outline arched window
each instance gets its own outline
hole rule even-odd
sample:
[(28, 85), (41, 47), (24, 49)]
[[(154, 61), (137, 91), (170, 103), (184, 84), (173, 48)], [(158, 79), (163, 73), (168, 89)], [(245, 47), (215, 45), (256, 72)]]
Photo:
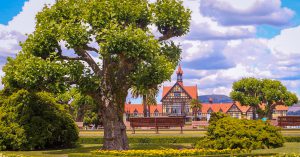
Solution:
[(133, 113), (135, 118), (136, 117), (138, 116), (138, 112), (136, 108)]
[(156, 109), (154, 112), (154, 116), (157, 117), (159, 116), (159, 111)]

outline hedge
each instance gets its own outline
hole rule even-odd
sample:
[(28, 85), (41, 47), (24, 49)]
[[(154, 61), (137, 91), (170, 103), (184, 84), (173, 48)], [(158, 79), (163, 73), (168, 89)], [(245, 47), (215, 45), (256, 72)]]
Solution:
[[(128, 137), (129, 143), (194, 143), (203, 139), (203, 137), (175, 137), (167, 136), (163, 137), (159, 136), (161, 137), (149, 137), (151, 138), (145, 137)], [(79, 141), (80, 144), (103, 144), (103, 138), (98, 138), (92, 137), (94, 138), (90, 138), (86, 137), (88, 138), (80, 138)]]
[(286, 136), (288, 137), (284, 137), (286, 142), (300, 142), (300, 136)]
[[(129, 137), (129, 143), (195, 143), (202, 140), (204, 138), (202, 137), (177, 137), (165, 136), (161, 137), (161, 136), (159, 137), (149, 137), (151, 138), (143, 137)], [(85, 138), (80, 138), (79, 141), (80, 144), (103, 144), (103, 139), (98, 137), (87, 137)], [(286, 136), (288, 137), (284, 137), (286, 142), (300, 142), (300, 136)]]

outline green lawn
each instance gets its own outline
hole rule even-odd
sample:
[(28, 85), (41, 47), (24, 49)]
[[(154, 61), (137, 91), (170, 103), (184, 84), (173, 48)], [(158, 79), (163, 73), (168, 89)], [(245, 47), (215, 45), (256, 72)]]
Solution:
[[(19, 154), (37, 157), (67, 157), (71, 153), (88, 153), (93, 150), (101, 148), (101, 144), (81, 144), (79, 147), (70, 149), (49, 150), (41, 151), (26, 151), (0, 152), (1, 157), (1, 153), (8, 154)], [(160, 134), (155, 134), (155, 130), (138, 130), (135, 134), (131, 134), (130, 130), (127, 135), (130, 137), (145, 137), (149, 138), (154, 137), (182, 137), (180, 136), (189, 137), (200, 137), (205, 135), (206, 131), (192, 130), (186, 131), (182, 134), (179, 133), (179, 130), (164, 130), (160, 131)], [(176, 149), (182, 149), (186, 148), (187, 149), (192, 147), (192, 143), (160, 143), (156, 144), (150, 143), (132, 143), (129, 148), (138, 150), (141, 149), (147, 150), (148, 149), (165, 149), (169, 148)], [(300, 143), (285, 143), (284, 147), (273, 149), (256, 150), (252, 153), (300, 153)], [(99, 138), (103, 136), (103, 131), (80, 131), (80, 137), (95, 137)], [(300, 136), (300, 130), (283, 130), (282, 132), (284, 136)]]
[[(50, 150), (42, 151), (29, 151), (15, 152), (17, 151), (11, 152), (2, 152), (0, 153), (9, 154), (19, 154), (37, 157), (66, 157), (71, 153), (88, 153), (93, 150), (99, 149), (102, 145), (94, 144), (84, 144), (79, 147), (71, 149)], [(178, 149), (191, 148), (191, 144), (190, 143), (170, 144), (153, 144), (149, 143), (151, 144), (131, 144), (129, 148), (138, 150), (142, 149), (144, 150), (153, 149), (168, 149), (166, 148)], [(251, 151), (254, 153), (282, 153), (280, 154), (287, 153), (300, 153), (300, 143), (285, 143), (284, 147), (273, 149), (267, 149)]]
[[(160, 130), (158, 135), (155, 132), (155, 130), (137, 130), (135, 134), (131, 134), (133, 133), (131, 131), (127, 131), (128, 138), (129, 137), (141, 137), (164, 136), (176, 136), (195, 137), (200, 137), (205, 135), (206, 131), (183, 131), (183, 135), (182, 133), (181, 135), (179, 130)], [(80, 131), (80, 137), (102, 137), (103, 135), (103, 131)], [(299, 135), (300, 137), (300, 134)]]
[[(155, 130), (137, 130), (135, 134), (132, 134), (131, 130), (129, 130), (127, 131), (128, 137), (139, 137), (164, 136), (176, 136), (194, 137), (198, 137), (205, 136), (206, 131), (204, 130), (189, 130), (183, 131), (183, 134), (180, 134), (180, 130), (160, 130), (158, 135), (155, 132)], [(102, 137), (103, 135), (103, 131), (80, 131), (80, 137)], [(284, 136), (300, 136), (300, 130), (282, 130), (283, 137)]]
[(254, 153), (298, 153), (299, 155), (300, 151), (300, 143), (296, 143), (294, 142), (292, 143), (286, 143), (285, 142), (284, 147), (282, 147), (274, 149), (265, 149), (251, 151)]

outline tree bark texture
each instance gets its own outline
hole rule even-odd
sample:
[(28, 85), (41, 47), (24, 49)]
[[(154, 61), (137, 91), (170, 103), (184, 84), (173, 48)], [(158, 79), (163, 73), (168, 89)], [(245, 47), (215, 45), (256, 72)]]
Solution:
[(147, 102), (146, 98), (147, 100), (146, 95), (141, 96), (143, 97), (143, 111), (144, 117), (147, 117), (147, 105), (146, 100)]
[(103, 122), (104, 132), (104, 138), (103, 149), (106, 150), (125, 150), (129, 149), (128, 140), (126, 132), (126, 127), (123, 120), (123, 114), (121, 111), (124, 109), (118, 109), (117, 107), (121, 105), (112, 105), (115, 107), (108, 107), (104, 109), (102, 109)]

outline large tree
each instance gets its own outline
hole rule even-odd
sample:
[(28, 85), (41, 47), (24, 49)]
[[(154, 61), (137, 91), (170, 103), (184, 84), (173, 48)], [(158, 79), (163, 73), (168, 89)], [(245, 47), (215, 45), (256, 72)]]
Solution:
[[(7, 82), (17, 86), (21, 85), (26, 86), (26, 81), (29, 80), (31, 86), (41, 90), (60, 92), (59, 88), (72, 85), (78, 87), (83, 93), (92, 97), (99, 107), (99, 113), (103, 117), (104, 133), (104, 140), (103, 149), (114, 150), (121, 150), (128, 149), (128, 142), (126, 132), (126, 128), (123, 122), (124, 105), (129, 89), (133, 87), (141, 90), (155, 87), (164, 81), (169, 79), (179, 61), (181, 51), (179, 47), (170, 40), (170, 38), (185, 35), (189, 30), (191, 11), (182, 7), (182, 1), (178, 0), (161, 0), (151, 3), (145, 0), (57, 0), (55, 4), (51, 6), (45, 6), (42, 12), (38, 13), (36, 17), (36, 27), (34, 32), (28, 36), (27, 40), (21, 44), (22, 48), (20, 55), (26, 56), (35, 60), (44, 59), (47, 63), (45, 66), (50, 73), (48, 76), (43, 69), (37, 71), (33, 70), (26, 71), (24, 77), (20, 73), (10, 72), (11, 77), (7, 78)], [(158, 32), (155, 37), (151, 30), (155, 27)], [(57, 69), (64, 69), (62, 75), (55, 70)], [(35, 65), (28, 60), (29, 65), (36, 69)], [(56, 65), (53, 69), (51, 65)], [(23, 84), (17, 81), (23, 81)], [(38, 75), (42, 72), (42, 76)]]
[(272, 115), (273, 111), (277, 105), (283, 105), (290, 106), (298, 102), (297, 96), (289, 91), (287, 89), (281, 82), (277, 80), (265, 79), (247, 78), (243, 78), (233, 84), (232, 91), (230, 95), (233, 100), (238, 101), (243, 105), (248, 105), (252, 107), (253, 111), (253, 119), (256, 119), (256, 113), (258, 113), (260, 118), (263, 117), (267, 117), (268, 119), (272, 119)]

